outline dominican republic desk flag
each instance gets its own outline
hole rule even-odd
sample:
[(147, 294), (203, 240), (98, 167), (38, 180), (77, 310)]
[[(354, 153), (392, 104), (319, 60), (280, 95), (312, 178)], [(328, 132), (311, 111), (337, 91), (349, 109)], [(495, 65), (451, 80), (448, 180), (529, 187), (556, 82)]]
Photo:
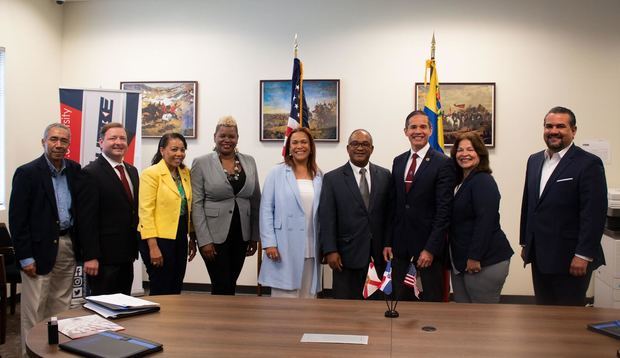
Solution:
[(420, 291), (417, 285), (417, 281), (416, 274), (417, 276), (417, 271), (415, 267), (415, 263), (411, 262), (407, 273), (404, 280), (404, 284), (409, 287), (414, 289), (414, 293), (416, 298), (420, 299), (419, 298)]
[(382, 291), (387, 295), (388, 295), (392, 293), (392, 272), (391, 261), (387, 261), (387, 266), (383, 274), (382, 282), (381, 283), (380, 290)]
[(443, 112), (441, 106), (441, 102), (439, 85), (434, 56), (431, 59), (426, 61), (425, 78), (425, 85), (426, 83), (426, 70), (430, 69), (430, 82), (425, 102), (424, 111), (427, 115), (429, 119), (433, 129), (431, 137), (429, 139), (430, 146), (434, 149), (443, 152), (444, 146), (443, 116)]
[[(292, 85), (291, 98), (291, 107), (284, 139), (284, 145), (286, 145), (286, 141), (292, 131), (299, 127), (309, 127), (308, 120), (309, 113), (303, 88), (303, 66), (301, 62), (298, 58), (294, 58), (294, 64), (291, 85)], [(284, 156), (286, 151), (286, 147), (283, 147), (282, 154)]]
[(378, 275), (376, 271), (375, 266), (373, 261), (371, 261), (368, 269), (366, 281), (363, 290), (363, 296), (365, 299), (369, 297), (381, 287), (382, 281), (378, 279)]

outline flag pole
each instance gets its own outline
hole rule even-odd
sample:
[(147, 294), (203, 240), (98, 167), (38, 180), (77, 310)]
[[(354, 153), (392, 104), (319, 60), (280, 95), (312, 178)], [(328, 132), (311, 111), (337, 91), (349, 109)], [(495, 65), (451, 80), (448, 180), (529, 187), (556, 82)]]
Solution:
[[(385, 311), (384, 316), (387, 318), (395, 318), (399, 317), (399, 313), (395, 310), (395, 306), (393, 307), (392, 308), (393, 300), (389, 305), (388, 302), (388, 296), (384, 291), (384, 295), (387, 307), (389, 308), (387, 309), (389, 310)], [(390, 256), (390, 263), (392, 258)], [(392, 282), (393, 283), (394, 283), (393, 279)]]
[(433, 34), (431, 44), (431, 60), (434, 60), (435, 58), (435, 47), (436, 43), (435, 38), (435, 34), (433, 31)]
[[(394, 305), (394, 306), (393, 310), (395, 311), (397, 305), (400, 299), (401, 294), (403, 289), (405, 289), (404, 285), (404, 281), (400, 283), (401, 290), (399, 290), (396, 301)], [(414, 261), (415, 256), (412, 256), (410, 262), (411, 265)]]
[[(300, 60), (299, 62), (300, 68), (300, 78), (299, 83), (300, 87), (299, 104), (300, 111), (299, 112), (299, 126), (303, 128), (303, 93), (304, 95), (303, 88), (303, 65)], [(294, 56), (297, 60), (298, 54), (298, 50), (299, 44), (298, 39), (298, 35), (299, 34), (295, 33), (294, 42)]]

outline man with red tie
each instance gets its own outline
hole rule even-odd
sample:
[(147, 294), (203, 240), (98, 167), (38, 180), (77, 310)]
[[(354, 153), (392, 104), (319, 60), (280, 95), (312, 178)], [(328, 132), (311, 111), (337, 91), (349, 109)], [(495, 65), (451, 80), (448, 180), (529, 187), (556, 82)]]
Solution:
[(139, 235), (137, 230), (138, 218), (138, 193), (139, 177), (135, 167), (123, 161), (128, 145), (127, 133), (121, 123), (112, 122), (103, 125), (100, 131), (99, 144), (102, 154), (83, 169), (84, 177), (84, 185), (79, 196), (80, 205), (78, 215), (82, 223), (78, 228), (82, 242), (84, 269), (91, 295), (119, 293), (130, 294), (133, 278), (133, 262), (138, 256)]
[(409, 263), (413, 259), (419, 273), (423, 289), (420, 300), (440, 302), (443, 297), (443, 264), (445, 249), (446, 234), (449, 224), (455, 179), (454, 167), (448, 157), (430, 147), (429, 140), (433, 130), (428, 117), (423, 111), (415, 110), (406, 117), (404, 133), (411, 143), (411, 149), (395, 158), (392, 167), (392, 178), (395, 191), (393, 233), (386, 242), (383, 254), (386, 260), (393, 256), (392, 264), (396, 295), (402, 300), (412, 300), (414, 296), (412, 290), (403, 289), (402, 283), (407, 272)]

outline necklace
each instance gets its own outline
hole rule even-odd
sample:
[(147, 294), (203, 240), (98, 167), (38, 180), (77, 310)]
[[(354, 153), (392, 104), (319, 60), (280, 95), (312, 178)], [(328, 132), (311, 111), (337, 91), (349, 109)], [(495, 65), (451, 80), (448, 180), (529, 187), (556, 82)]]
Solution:
[[(241, 172), (241, 168), (240, 163), (237, 156), (235, 155), (234, 160), (235, 158), (234, 164), (233, 173), (229, 173), (226, 169), (227, 168), (223, 168), (224, 172), (226, 175), (229, 181), (237, 181), (239, 180), (239, 176)], [(221, 162), (221, 157), (220, 160)]]

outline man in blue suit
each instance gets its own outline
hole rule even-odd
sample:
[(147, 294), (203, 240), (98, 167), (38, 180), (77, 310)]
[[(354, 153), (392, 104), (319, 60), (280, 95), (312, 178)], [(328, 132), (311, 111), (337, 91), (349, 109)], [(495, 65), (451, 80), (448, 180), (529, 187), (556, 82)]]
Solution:
[(76, 188), (80, 174), (80, 165), (65, 158), (70, 142), (70, 129), (63, 124), (53, 123), (45, 129), (42, 141), (44, 152), (42, 156), (17, 168), (13, 177), (9, 211), (9, 224), (16, 255), (21, 267), (22, 290), (21, 295), (21, 331), (23, 356), (25, 356), (25, 340), (27, 333), (35, 324), (60, 312), (69, 309), (76, 258), (75, 253), (79, 252), (76, 239), (75, 200)]
[(389, 170), (368, 162), (374, 149), (372, 137), (366, 130), (358, 129), (350, 135), (347, 147), (349, 161), (342, 166), (328, 173), (324, 176), (318, 213), (320, 226), (319, 240), (322, 254), (333, 271), (332, 293), (334, 298), (345, 299), (363, 299), (362, 295), (369, 263), (372, 257), (380, 275), (384, 269), (385, 265), (382, 254), (383, 244), (391, 226), (391, 176)]
[(575, 115), (571, 110), (563, 107), (554, 107), (545, 115), (543, 136), (548, 149), (529, 156), (522, 204), (520, 234), (521, 254), (525, 265), (531, 263), (534, 290), (537, 304), (585, 306), (585, 296), (593, 270), (605, 263), (600, 241), (603, 233), (607, 206), (607, 194), (605, 173), (602, 161), (596, 156), (585, 151), (572, 143), (577, 129)]
[(420, 298), (424, 301), (443, 301), (443, 263), (447, 230), (449, 225), (455, 180), (455, 171), (451, 161), (448, 157), (430, 147), (429, 140), (433, 130), (428, 117), (424, 112), (415, 110), (406, 117), (404, 133), (411, 143), (411, 149), (396, 157), (393, 162), (392, 173), (393, 186), (395, 190), (393, 233), (386, 241), (384, 252), (385, 261), (393, 257), (392, 264), (396, 295), (402, 300), (413, 300), (412, 290), (405, 289), (400, 292), (411, 259), (416, 264), (421, 280), (423, 291)]

